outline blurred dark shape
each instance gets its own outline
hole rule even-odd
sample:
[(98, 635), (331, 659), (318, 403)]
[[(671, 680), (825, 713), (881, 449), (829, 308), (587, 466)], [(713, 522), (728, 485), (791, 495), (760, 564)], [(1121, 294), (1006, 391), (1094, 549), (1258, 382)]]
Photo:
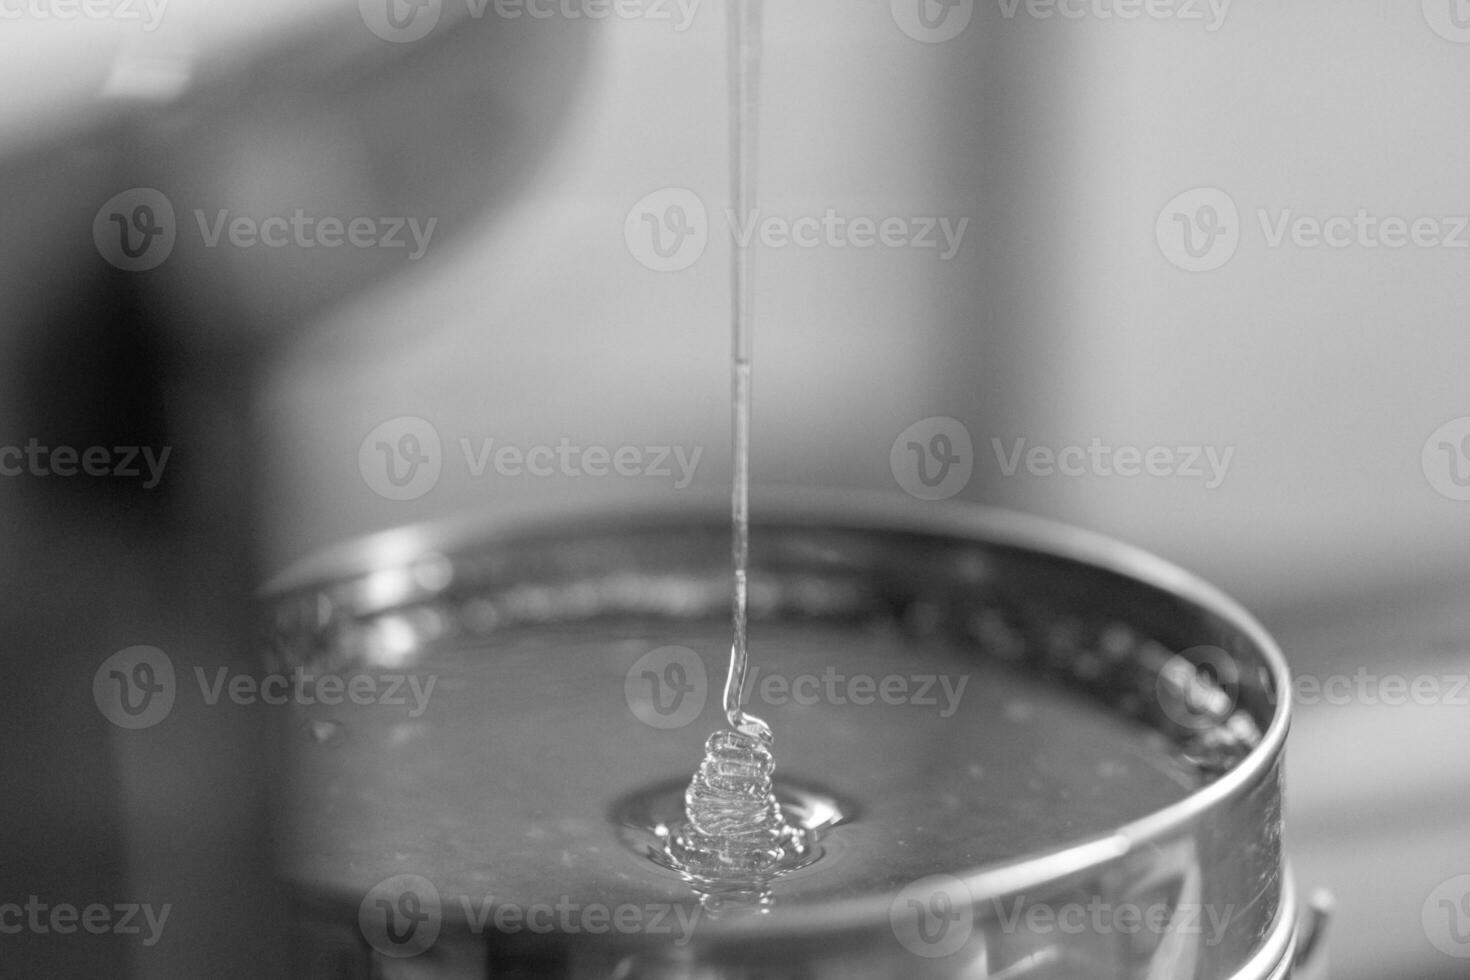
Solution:
[[(0, 696), (0, 902), (172, 906), (161, 941), (145, 947), (139, 936), (29, 929), (2, 938), (0, 976), (264, 977), (283, 974), (281, 899), (272, 880), (272, 795), (283, 750), (274, 714), (221, 701), (211, 707), (195, 690), (195, 670), (256, 674), (251, 601), (257, 585), (255, 480), (270, 461), (253, 442), (252, 385), (272, 339), (404, 266), (403, 253), (384, 249), (206, 248), (190, 215), (213, 214), (436, 217), (435, 246), (502, 207), (555, 135), (576, 88), (589, 34), (560, 24), (507, 27), (494, 19), (445, 21), (424, 41), (402, 46), (381, 41), (348, 9), (260, 45), (224, 44), (192, 54), (189, 89), (164, 103), (125, 105), (100, 99), (65, 116), (84, 123), (25, 135), (23, 150), (0, 146), (0, 324), (0, 447), (145, 448), (170, 452), (155, 487), (143, 476), (54, 475), (32, 466), (0, 481), (6, 668)], [(134, 732), (110, 724), (93, 700), (92, 677), (107, 656), (140, 643), (164, 650), (174, 663), (179, 696), (168, 718)], [(104, 201), (139, 186), (160, 191), (175, 208), (178, 244), (159, 269), (131, 273), (109, 266), (93, 242), (93, 221)]]

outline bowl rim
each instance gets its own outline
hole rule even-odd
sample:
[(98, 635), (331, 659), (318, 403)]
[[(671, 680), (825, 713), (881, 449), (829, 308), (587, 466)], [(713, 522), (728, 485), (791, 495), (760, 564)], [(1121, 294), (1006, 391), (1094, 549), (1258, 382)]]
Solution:
[[(1055, 850), (953, 873), (978, 903), (1028, 892), (1113, 865), (1131, 854), (1187, 836), (1201, 818), (1245, 797), (1274, 775), (1283, 757), (1291, 719), (1290, 676), (1285, 657), (1266, 629), (1238, 602), (1198, 576), (1150, 552), (1102, 534), (1014, 510), (951, 501), (921, 502), (897, 494), (768, 485), (753, 490), (752, 525), (801, 523), (838, 530), (920, 534), (1010, 547), (1081, 564), (1150, 586), (1221, 619), (1257, 649), (1276, 692), (1272, 716), (1259, 741), (1232, 769), (1178, 801), (1105, 834), (1062, 845)], [(319, 551), (272, 577), (260, 591), (266, 602), (389, 567), (402, 567), (429, 554), (453, 554), (471, 541), (477, 549), (495, 541), (549, 536), (574, 537), (581, 532), (705, 523), (728, 516), (730, 500), (722, 494), (686, 491), (674, 500), (628, 497), (581, 505), (543, 505), (485, 508), (366, 535)], [(860, 925), (889, 920), (892, 895), (877, 893), (818, 903), (757, 924), (762, 938), (847, 932)], [(1269, 933), (1259, 941), (1256, 955), (1279, 952), (1294, 933), (1295, 914), (1284, 860), (1280, 876), (1281, 906)], [(737, 938), (748, 931), (733, 921), (720, 938)]]

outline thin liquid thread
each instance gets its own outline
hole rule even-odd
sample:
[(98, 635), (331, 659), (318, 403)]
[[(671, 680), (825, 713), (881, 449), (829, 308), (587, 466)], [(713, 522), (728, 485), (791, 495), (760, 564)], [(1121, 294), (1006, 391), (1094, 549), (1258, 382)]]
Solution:
[[(686, 869), (705, 877), (733, 877), (770, 872), (805, 851), (805, 839), (788, 825), (773, 790), (772, 731), (764, 721), (744, 712), (741, 703), (748, 663), (749, 488), (754, 280), (750, 247), (736, 243), (733, 249), (731, 279), (733, 480), (732, 492), (733, 640), (722, 706), (731, 731), (718, 731), (707, 739), (704, 758), (685, 795), (687, 826), (673, 840), (675, 856)], [(737, 215), (748, 214), (756, 195), (758, 110), (759, 106), (761, 0), (729, 0), (732, 210)]]
[[(733, 638), (730, 665), (724, 693), (724, 707), (729, 725), (740, 731), (747, 718), (741, 708), (741, 697), (748, 663), (747, 632), (749, 540), (749, 486), (754, 286), (754, 266), (749, 243), (735, 243), (732, 250), (731, 285), (732, 386), (732, 560), (734, 583), (732, 614)], [(758, 157), (757, 134), (759, 116), (761, 0), (728, 0), (729, 23), (730, 165), (732, 210), (738, 217), (747, 214), (757, 194)]]

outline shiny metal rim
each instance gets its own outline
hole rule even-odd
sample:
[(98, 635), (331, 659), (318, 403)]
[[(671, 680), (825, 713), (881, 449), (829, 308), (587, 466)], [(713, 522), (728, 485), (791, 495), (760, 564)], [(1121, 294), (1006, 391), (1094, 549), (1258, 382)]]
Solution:
[[(919, 504), (893, 495), (783, 488), (760, 491), (751, 510), (754, 523), (801, 523), (852, 531), (871, 530), (919, 534), (1014, 547), (1087, 565), (1158, 589), (1223, 619), (1258, 648), (1277, 692), (1291, 690), (1284, 656), (1262, 626), (1239, 604), (1198, 577), (1150, 553), (1093, 532), (1015, 512), (960, 504)], [(428, 553), (452, 555), (471, 541), (477, 548), (494, 541), (543, 536), (574, 537), (582, 529), (606, 529), (614, 522), (640, 528), (724, 520), (729, 500), (716, 494), (687, 494), (675, 503), (629, 499), (573, 509), (538, 506), (476, 513), (375, 534), (326, 551), (285, 571), (264, 588), (268, 598), (415, 561)], [(1257, 745), (1232, 769), (1184, 799), (1101, 838), (1086, 841), (1059, 851), (957, 875), (975, 896), (1015, 894), (1118, 861), (1136, 850), (1188, 834), (1190, 825), (1202, 815), (1246, 794), (1269, 774), (1282, 753), (1290, 721), (1290, 700), (1278, 697), (1270, 723)], [(804, 936), (848, 931), (859, 922), (884, 923), (890, 910), (886, 897), (864, 896), (813, 908), (808, 915), (787, 919), (778, 932)], [(1274, 927), (1240, 977), (1264, 977), (1269, 963), (1288, 959), (1296, 928), (1296, 915), (1283, 886), (1283, 902)]]

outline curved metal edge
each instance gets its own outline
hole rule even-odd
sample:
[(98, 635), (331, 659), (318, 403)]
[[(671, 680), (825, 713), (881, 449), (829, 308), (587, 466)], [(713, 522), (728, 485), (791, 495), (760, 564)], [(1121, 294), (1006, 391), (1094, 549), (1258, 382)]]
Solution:
[(1297, 905), (1294, 878), (1288, 865), (1283, 871), (1281, 901), (1277, 916), (1270, 933), (1255, 954), (1232, 976), (1231, 980), (1286, 980), (1291, 977), (1295, 962), (1300, 920)]
[[(1172, 594), (1233, 624), (1259, 649), (1278, 693), (1274, 714), (1258, 745), (1235, 767), (1204, 788), (1105, 837), (1083, 841), (1059, 851), (985, 868), (959, 877), (978, 896), (1007, 895), (1039, 887), (1064, 875), (1104, 866), (1136, 850), (1185, 833), (1199, 815), (1245, 794), (1267, 777), (1282, 753), (1290, 723), (1289, 672), (1283, 654), (1261, 624), (1234, 600), (1199, 577), (1151, 553), (1100, 534), (1025, 513), (973, 504), (922, 503), (890, 493), (820, 489), (767, 486), (755, 493), (752, 520), (810, 521), (812, 525), (965, 538), (1035, 551), (1102, 569)], [(336, 546), (290, 567), (263, 586), (262, 596), (269, 598), (388, 566), (406, 564), (428, 552), (454, 552), (467, 541), (505, 540), (549, 534), (574, 535), (580, 527), (607, 529), (610, 516), (620, 518), (624, 526), (653, 527), (721, 516), (730, 506), (723, 494), (691, 493), (675, 501), (612, 497), (593, 505), (551, 507), (543, 505), (464, 513), (439, 521), (382, 532)], [(887, 899), (870, 895), (827, 904), (811, 917), (787, 924), (793, 932), (844, 931), (859, 921), (887, 921)], [(1255, 956), (1269, 959), (1278, 938), (1275, 931)], [(1282, 906), (1294, 938), (1296, 911), (1284, 898)]]

